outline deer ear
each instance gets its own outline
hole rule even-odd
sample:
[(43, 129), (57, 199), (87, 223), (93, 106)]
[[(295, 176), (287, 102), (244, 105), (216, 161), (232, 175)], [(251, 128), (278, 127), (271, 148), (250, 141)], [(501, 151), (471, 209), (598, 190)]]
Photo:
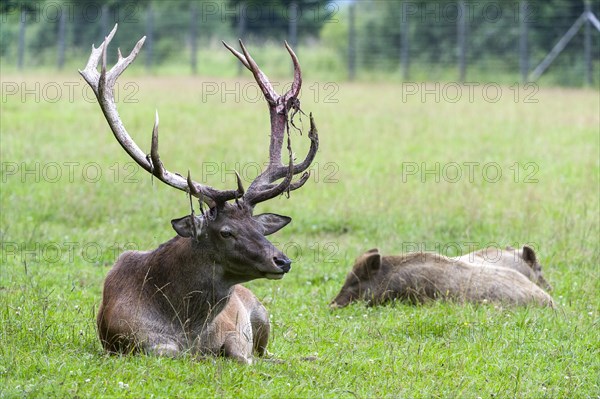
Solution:
[(253, 216), (254, 220), (258, 222), (262, 226), (263, 234), (266, 236), (276, 232), (290, 223), (292, 219), (290, 217), (269, 213)]
[[(203, 224), (203, 219), (199, 217), (195, 216), (188, 215), (181, 218), (170, 220), (173, 228), (179, 236), (184, 237), (195, 237), (201, 232)], [(195, 219), (195, 230), (192, 222), (192, 217), (196, 218)]]
[(536, 262), (536, 255), (534, 249), (526, 245), (522, 247), (522, 254), (523, 260), (527, 263), (533, 266)]

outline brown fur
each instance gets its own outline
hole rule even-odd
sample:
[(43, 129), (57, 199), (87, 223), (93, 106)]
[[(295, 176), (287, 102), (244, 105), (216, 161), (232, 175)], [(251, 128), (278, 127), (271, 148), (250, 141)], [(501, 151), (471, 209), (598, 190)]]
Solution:
[[(207, 329), (234, 331), (248, 322), (261, 324), (259, 314), (263, 309), (248, 292), (234, 285), (258, 278), (279, 279), (291, 269), (291, 260), (264, 238), (285, 226), (292, 219), (274, 214), (252, 215), (257, 204), (301, 188), (311, 176), (308, 170), (318, 150), (319, 142), (317, 130), (311, 113), (309, 133), (310, 147), (303, 161), (295, 163), (289, 137), (286, 145), (290, 163), (282, 164), (282, 152), (291, 111), (293, 115), (301, 110), (298, 98), (303, 82), (298, 58), (289, 46), (285, 46), (293, 62), (294, 80), (289, 90), (280, 96), (239, 40), (242, 53), (223, 43), (252, 73), (268, 104), (271, 126), (268, 163), (245, 191), (240, 176), (236, 173), (237, 186), (236, 190), (221, 190), (193, 181), (189, 170), (186, 178), (165, 168), (158, 151), (158, 112), (155, 117), (150, 154), (143, 153), (129, 135), (121, 119), (112, 93), (117, 79), (138, 55), (145, 38), (140, 39), (128, 56), (122, 57), (119, 50), (119, 61), (109, 70), (106, 61), (107, 49), (117, 30), (117, 24), (98, 48), (93, 46), (86, 66), (80, 73), (92, 89), (117, 141), (138, 164), (158, 180), (189, 195), (192, 215), (171, 221), (178, 236), (153, 251), (145, 252), (127, 252), (121, 255), (106, 278), (97, 320), (98, 331), (103, 347), (109, 352), (131, 352), (140, 350), (156, 354), (175, 355), (183, 351), (203, 351), (202, 342), (221, 342), (209, 334), (204, 341)], [(231, 350), (227, 337), (223, 342), (225, 354), (247, 358), (245, 350)], [(192, 196), (200, 202), (201, 218), (194, 215)], [(259, 333), (258, 344), (263, 353), (266, 342)], [(211, 208), (205, 215), (203, 203)], [(226, 313), (215, 320), (224, 308)]]
[(465, 301), (480, 302), (489, 301), (517, 305), (535, 304), (545, 306), (553, 306), (552, 298), (545, 292), (518, 272), (504, 267), (480, 266), (448, 258), (437, 254), (421, 252), (407, 254), (402, 256), (382, 256), (377, 249), (373, 249), (358, 257), (340, 292), (331, 303), (331, 307), (344, 307), (356, 300), (362, 299), (375, 306), (394, 299), (405, 300), (414, 303), (420, 303), (436, 299), (449, 299), (461, 302)]
[(270, 331), (270, 323), (267, 310), (250, 290), (240, 285), (236, 285), (226, 306), (204, 330), (196, 346), (201, 353), (212, 355), (222, 355), (233, 358), (243, 363), (252, 363), (252, 356), (255, 351), (260, 357), (265, 354)]
[(451, 259), (459, 259), (465, 262), (478, 265), (504, 267), (516, 270), (547, 291), (551, 291), (552, 287), (543, 276), (542, 271), (542, 266), (538, 263), (536, 254), (533, 248), (526, 245), (519, 249), (508, 246), (504, 249), (493, 247), (486, 248), (457, 257)]
[[(152, 251), (145, 252), (131, 251), (122, 254), (107, 275), (97, 319), (99, 337), (105, 349), (110, 352), (143, 352), (173, 356), (185, 351), (202, 354), (219, 352), (223, 349), (224, 354), (247, 362), (251, 354), (246, 345), (254, 346), (260, 355), (264, 353), (269, 333), (267, 314), (265, 309), (251, 292), (236, 284), (262, 277), (279, 280), (290, 268), (291, 261), (264, 237), (287, 224), (290, 219), (271, 214), (252, 216), (251, 211), (242, 204), (238, 206), (225, 203), (220, 209), (211, 209), (209, 216), (196, 217), (197, 236), (191, 236), (191, 218), (174, 220), (173, 224), (179, 235)], [(250, 324), (252, 332), (244, 343), (238, 331), (244, 331)]]

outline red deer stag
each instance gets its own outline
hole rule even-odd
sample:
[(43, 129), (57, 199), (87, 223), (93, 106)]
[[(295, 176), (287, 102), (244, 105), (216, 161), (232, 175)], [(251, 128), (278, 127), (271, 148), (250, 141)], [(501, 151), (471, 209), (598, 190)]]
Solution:
[[(220, 190), (192, 181), (189, 171), (187, 177), (165, 170), (158, 152), (158, 113), (155, 118), (150, 154), (146, 155), (131, 138), (119, 116), (114, 97), (114, 86), (117, 79), (136, 57), (146, 38), (139, 40), (127, 58), (119, 50), (117, 63), (108, 71), (106, 64), (107, 48), (116, 31), (116, 25), (99, 48), (93, 46), (89, 60), (81, 75), (93, 89), (103, 113), (115, 137), (123, 148), (142, 168), (167, 185), (186, 192), (199, 199), (201, 215), (194, 214), (170, 221), (177, 236), (149, 252), (128, 251), (122, 254), (107, 275), (97, 319), (98, 333), (103, 346), (109, 352), (142, 352), (173, 356), (183, 352), (202, 354), (218, 352), (251, 363), (252, 347), (262, 355), (268, 338), (269, 326), (266, 311), (250, 291), (235, 285), (258, 278), (279, 279), (290, 270), (291, 260), (264, 237), (288, 225), (292, 218), (273, 214), (253, 215), (253, 209), (259, 203), (299, 188), (309, 179), (308, 169), (318, 151), (318, 134), (311, 114), (309, 137), (311, 144), (305, 159), (296, 165), (293, 161), (287, 113), (299, 111), (299, 96), (302, 80), (298, 59), (290, 47), (285, 43), (294, 65), (294, 80), (290, 90), (279, 96), (240, 40), (241, 53), (223, 43), (252, 73), (269, 106), (271, 129), (268, 165), (245, 191), (238, 175), (236, 190)], [(282, 163), (282, 147), (287, 130), (288, 165)], [(251, 345), (244, 345), (239, 339), (246, 339)], [(301, 177), (293, 182), (294, 176), (301, 173)], [(205, 212), (202, 203), (209, 206)], [(101, 71), (97, 70), (101, 59)]]

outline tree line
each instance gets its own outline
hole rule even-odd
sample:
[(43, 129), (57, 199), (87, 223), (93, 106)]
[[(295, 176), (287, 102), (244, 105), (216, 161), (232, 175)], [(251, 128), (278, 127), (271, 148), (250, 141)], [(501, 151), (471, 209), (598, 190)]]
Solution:
[[(113, 0), (6, 0), (0, 3), (0, 55), (5, 63), (12, 58), (28, 66), (62, 64), (73, 53), (88, 47), (90, 43), (99, 43), (116, 22), (120, 23), (119, 34), (114, 40), (116, 45), (130, 43), (132, 38), (148, 36), (145, 58), (148, 65), (158, 65), (182, 58), (182, 54), (192, 52), (192, 61), (197, 47), (219, 40), (239, 37), (259, 43), (287, 39), (292, 45), (324, 47), (339, 58), (343, 67), (378, 71), (404, 69), (405, 78), (418, 73), (421, 66), (444, 69), (462, 59), (471, 68), (506, 71), (531, 70), (555, 44), (587, 7), (584, 0), (522, 0), (508, 1), (486, 0), (469, 1), (443, 0), (373, 0), (345, 1), (315, 0), (171, 0), (167, 1)], [(584, 34), (577, 34), (557, 59), (556, 65), (569, 69), (567, 75), (580, 76), (583, 67), (582, 51), (586, 45)], [(591, 36), (591, 56), (596, 72), (600, 56), (599, 33), (594, 30)], [(593, 0), (588, 6), (597, 16), (600, 12), (600, 2)]]

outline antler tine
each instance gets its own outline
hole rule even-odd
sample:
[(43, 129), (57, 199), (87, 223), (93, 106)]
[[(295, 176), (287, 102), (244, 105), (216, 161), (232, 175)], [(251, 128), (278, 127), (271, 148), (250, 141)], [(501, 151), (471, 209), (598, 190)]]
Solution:
[[(112, 131), (118, 141), (128, 154), (144, 169), (151, 172), (152, 166), (146, 158), (144, 153), (130, 137), (119, 117), (114, 99), (113, 90), (113, 86), (117, 78), (136, 57), (145, 40), (145, 37), (139, 40), (128, 57), (120, 59), (116, 65), (107, 72), (105, 58), (108, 45), (114, 36), (118, 26), (116, 23), (113, 29), (98, 48), (93, 47), (87, 64), (84, 70), (79, 70), (79, 72), (93, 90), (98, 100), (99, 104)], [(97, 69), (102, 57), (102, 64), (103, 72), (99, 73)]]
[(158, 150), (158, 135), (159, 117), (158, 110), (156, 110), (155, 115), (155, 121), (152, 133), (151, 150), (150, 156), (152, 161), (152, 168), (151, 173), (158, 178), (161, 179), (163, 178), (165, 170), (159, 155)]
[(302, 80), (301, 71), (298, 58), (295, 53), (286, 41), (284, 41), (285, 46), (292, 59), (293, 64), (294, 68), (294, 80), (291, 88), (284, 96), (286, 103), (291, 98), (297, 98), (300, 92), (302, 84)]
[(196, 197), (200, 196), (201, 195), (201, 191), (197, 189), (192, 179), (191, 180), (191, 175), (190, 170), (188, 170), (187, 179), (186, 179), (190, 194)]
[(310, 122), (310, 127), (308, 136), (311, 141), (311, 144), (308, 152), (304, 160), (300, 164), (294, 165), (294, 174), (298, 174), (305, 171), (309, 167), (313, 161), (315, 157), (319, 147), (319, 140), (317, 127), (316, 127), (312, 113), (309, 114)]
[(297, 181), (290, 184), (289, 191), (293, 191), (303, 186), (309, 178), (311, 174), (310, 171), (306, 171), (308, 172), (304, 172), (300, 179), (297, 180)]
[[(170, 172), (164, 168), (158, 152), (158, 129), (159, 121), (158, 112), (156, 112), (152, 135), (152, 141), (150, 157), (146, 155), (132, 139), (120, 118), (114, 98), (114, 85), (118, 78), (135, 59), (144, 43), (145, 37), (140, 39), (127, 57), (123, 57), (119, 49), (117, 63), (109, 70), (107, 70), (107, 49), (118, 28), (116, 23), (114, 28), (98, 48), (93, 47), (90, 56), (85, 68), (79, 72), (93, 90), (106, 119), (115, 137), (124, 150), (144, 169), (169, 186), (182, 190), (200, 198), (210, 206), (221, 203), (234, 198), (239, 195), (239, 185), (237, 190), (219, 190), (191, 181), (192, 185), (188, 185), (188, 181), (180, 174)], [(100, 74), (97, 69), (102, 58), (101, 71)]]
[(103, 49), (108, 45), (114, 36), (116, 32), (118, 23), (114, 27), (112, 30), (98, 48), (92, 45), (92, 50), (86, 66), (83, 71), (79, 69), (79, 72), (86, 81), (91, 87), (96, 95), (98, 90), (98, 82), (100, 75), (97, 70), (98, 65), (101, 57), (103, 53)]
[(253, 74), (257, 83), (261, 89), (267, 101), (274, 104), (276, 103), (280, 96), (276, 93), (271, 84), (268, 78), (260, 69), (244, 45), (241, 39), (239, 39), (239, 43), (246, 60), (249, 66), (250, 70)]
[(156, 111), (155, 118), (155, 122), (152, 135), (151, 152), (150, 157), (152, 161), (152, 169), (150, 172), (160, 180), (173, 187), (187, 192), (205, 202), (210, 208), (217, 204), (234, 198), (238, 195), (243, 195), (243, 186), (241, 194), (239, 194), (240, 187), (238, 183), (238, 190), (217, 190), (211, 187), (205, 186), (193, 181), (188, 170), (188, 176), (185, 182), (185, 186), (181, 185), (182, 176), (176, 173), (172, 173), (165, 169), (160, 157), (158, 150), (158, 130), (159, 120), (158, 111)]
[(117, 79), (134, 60), (145, 42), (146, 36), (142, 37), (136, 44), (129, 55), (123, 59), (120, 49), (118, 52), (119, 57), (117, 63), (107, 72), (106, 63), (106, 56), (108, 45), (116, 32), (117, 23), (111, 32), (112, 36), (110, 35), (105, 40), (102, 47), (102, 64), (99, 85), (98, 89), (101, 90), (105, 88), (105, 85), (101, 84), (103, 78), (107, 79), (106, 84), (112, 95), (112, 89)]
[(238, 188), (237, 192), (242, 196), (245, 194), (245, 190), (240, 176), (238, 172), (236, 170), (235, 172)]
[(235, 56), (237, 57), (248, 70), (252, 71), (252, 70), (246, 59), (244, 55), (240, 53), (224, 41), (222, 41), (223, 45)]
[[(250, 70), (263, 93), (269, 105), (271, 120), (271, 136), (269, 150), (269, 163), (265, 170), (256, 177), (244, 195), (244, 200), (252, 206), (258, 203), (274, 197), (286, 191), (291, 191), (301, 187), (309, 179), (310, 173), (304, 173), (298, 181), (292, 183), (294, 175), (305, 172), (314, 159), (319, 146), (317, 130), (311, 113), (310, 118), (310, 128), (309, 137), (311, 141), (310, 149), (304, 160), (298, 164), (294, 165), (289, 133), (288, 137), (289, 165), (282, 165), (281, 154), (284, 136), (289, 124), (288, 115), (290, 109), (299, 110), (299, 103), (297, 99), (300, 92), (302, 84), (301, 70), (298, 58), (286, 41), (285, 46), (292, 60), (294, 68), (294, 81), (290, 90), (286, 92), (284, 96), (279, 96), (274, 90), (267, 77), (260, 69), (240, 39), (239, 41), (242, 54), (223, 41), (224, 46)], [(273, 182), (283, 178), (279, 184)]]
[[(196, 223), (195, 213), (192, 198), (192, 197), (202, 193), (197, 190), (192, 181), (190, 171), (188, 170), (187, 178), (187, 182), (189, 190), (189, 200), (191, 212), (190, 217), (192, 225), (192, 234), (195, 239), (198, 235), (198, 229)], [(205, 215), (201, 206), (200, 209), (203, 216)]]

